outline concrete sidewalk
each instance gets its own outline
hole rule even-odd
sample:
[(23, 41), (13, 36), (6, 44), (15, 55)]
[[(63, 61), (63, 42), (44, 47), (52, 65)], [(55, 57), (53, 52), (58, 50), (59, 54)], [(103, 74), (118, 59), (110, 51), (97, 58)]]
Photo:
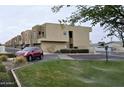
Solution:
[(73, 60), (75, 59), (65, 54), (58, 54), (58, 57), (61, 59), (69, 60)]

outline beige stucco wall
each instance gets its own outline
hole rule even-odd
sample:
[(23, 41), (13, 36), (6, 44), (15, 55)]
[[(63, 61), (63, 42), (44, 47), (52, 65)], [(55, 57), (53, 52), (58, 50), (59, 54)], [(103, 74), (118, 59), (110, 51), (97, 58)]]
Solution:
[(67, 45), (65, 42), (42, 42), (41, 44), (41, 48), (42, 48), (44, 52), (54, 52), (58, 50), (66, 48), (66, 44)]
[(27, 31), (23, 31), (21, 34), (22, 38), (22, 43), (27, 44), (31, 44), (31, 40), (32, 36), (31, 38), (32, 32), (32, 30), (25, 30)]
[[(44, 39), (45, 38), (40, 35), (37, 33), (42, 32), (46, 32), (45, 27), (45, 25), (36, 25), (32, 27), (32, 42), (33, 44), (38, 43), (42, 42), (41, 41), (41, 40), (39, 42), (39, 39)], [(45, 37), (46, 37), (46, 33), (45, 33)], [(41, 33), (41, 34), (42, 34), (43, 33)], [(41, 37), (42, 37), (43, 38), (41, 38)]]
[[(62, 41), (69, 42), (68, 30), (69, 31), (73, 31), (73, 42), (74, 46), (79, 47), (77, 48), (81, 48), (88, 49), (90, 47), (89, 42), (90, 44), (89, 37), (89, 33), (92, 29), (89, 27), (75, 26), (74, 27), (72, 26), (67, 25), (63, 26), (65, 25), (55, 24), (48, 23), (44, 24), (46, 25), (46, 38), (41, 40), (48, 41), (46, 40), (53, 41)], [(63, 34), (66, 32), (66, 35)]]
[(61, 25), (55, 24), (45, 23), (47, 24), (43, 24), (46, 26), (46, 38), (44, 38), (45, 40), (52, 41), (63, 41), (68, 42), (68, 35), (64, 35), (64, 32), (67, 30), (63, 29), (62, 29)]
[(84, 48), (88, 49), (90, 47), (89, 40), (89, 33), (81, 31), (73, 31), (74, 33), (74, 37), (73, 35), (74, 39), (73, 40), (74, 46), (78, 46), (78, 48), (82, 48), (86, 49)]
[(73, 44), (74, 48), (75, 46), (79, 48), (88, 49), (90, 46), (89, 34), (92, 29), (89, 27), (83, 27), (77, 26), (79, 27), (66, 26), (66, 31), (73, 31), (73, 42), (74, 46)]

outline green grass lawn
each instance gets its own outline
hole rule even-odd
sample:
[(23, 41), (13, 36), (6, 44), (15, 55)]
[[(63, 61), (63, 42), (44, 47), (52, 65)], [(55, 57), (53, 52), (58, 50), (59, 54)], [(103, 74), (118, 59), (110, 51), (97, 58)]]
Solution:
[(123, 61), (113, 62), (109, 62), (107, 63), (103, 61), (77, 61), (59, 60), (50, 60), (52, 61), (43, 62), (35, 64), (16, 70), (16, 73), (23, 87), (24, 86), (43, 87), (47, 86), (51, 87), (55, 86), (56, 87), (62, 86), (63, 87), (92, 87), (113, 86), (124, 86), (124, 63)]
[(17, 86), (12, 76), (12, 75), (9, 71), (7, 72), (5, 67), (2, 63), (1, 61), (0, 64), (0, 87), (16, 87)]

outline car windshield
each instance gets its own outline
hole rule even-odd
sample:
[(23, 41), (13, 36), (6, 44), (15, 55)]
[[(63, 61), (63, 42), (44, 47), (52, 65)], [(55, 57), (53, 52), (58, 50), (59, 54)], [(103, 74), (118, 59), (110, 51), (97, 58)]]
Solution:
[(27, 47), (22, 50), (23, 51), (31, 51), (35, 49), (32, 47)]

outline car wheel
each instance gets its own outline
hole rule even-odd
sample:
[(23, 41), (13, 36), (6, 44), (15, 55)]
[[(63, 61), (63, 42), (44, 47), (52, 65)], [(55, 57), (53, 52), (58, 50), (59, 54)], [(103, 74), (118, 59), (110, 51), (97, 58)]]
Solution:
[(32, 61), (32, 56), (30, 56), (32, 55), (28, 56), (28, 61)]
[(39, 59), (40, 58), (41, 61), (43, 59), (43, 55), (40, 55)]

